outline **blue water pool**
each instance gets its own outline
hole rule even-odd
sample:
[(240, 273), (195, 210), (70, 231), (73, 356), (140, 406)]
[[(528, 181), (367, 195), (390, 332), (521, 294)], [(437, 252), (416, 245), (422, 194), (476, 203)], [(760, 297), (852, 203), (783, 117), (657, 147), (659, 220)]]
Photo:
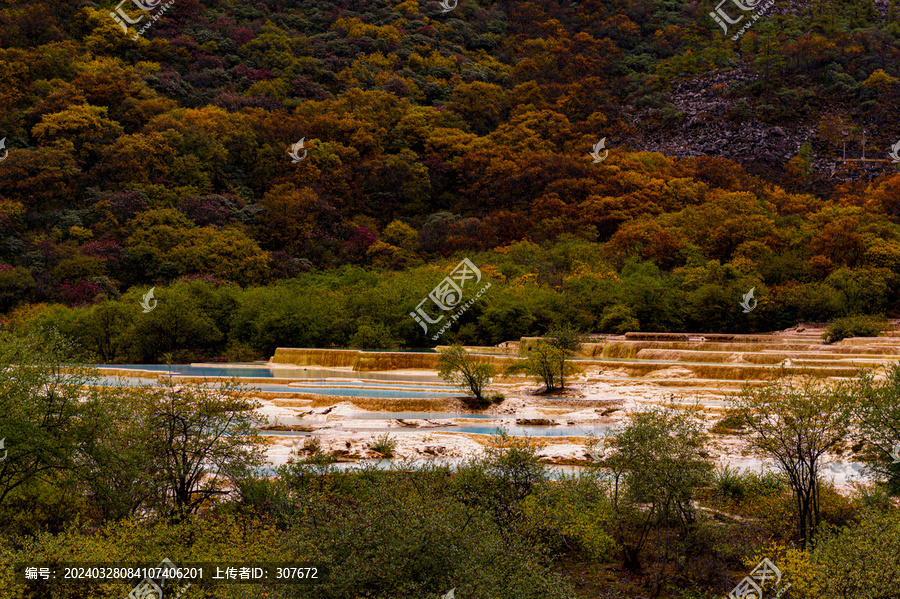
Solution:
[(173, 365), (143, 364), (107, 364), (97, 366), (101, 368), (128, 370), (140, 370), (156, 372), (163, 372), (187, 376), (216, 376), (250, 378), (274, 378), (274, 374), (267, 365), (253, 366), (251, 362), (242, 364), (224, 364), (220, 366), (200, 366), (184, 364)]
[[(246, 386), (264, 391), (278, 393), (313, 393), (319, 395), (356, 397), (365, 398), (386, 398), (409, 399), (442, 398), (459, 396), (460, 392), (456, 391), (436, 392), (399, 390), (394, 389), (362, 388), (350, 388), (312, 387), (308, 388), (284, 385), (276, 385), (265, 383)], [(212, 385), (216, 383), (206, 383)]]
[(351, 414), (345, 416), (350, 419), (366, 419), (379, 420), (402, 419), (496, 419), (503, 418), (503, 415), (480, 414), (441, 413), (429, 412), (380, 412), (376, 413), (366, 412), (367, 413)]
[(345, 385), (353, 381), (381, 381), (392, 385), (391, 381), (405, 382), (414, 385), (424, 383), (431, 385), (445, 386), (444, 381), (435, 374), (423, 372), (363, 372), (346, 369), (321, 367), (306, 367), (263, 363), (233, 363), (218, 365), (204, 364), (200, 365), (190, 364), (169, 365), (149, 364), (105, 364), (97, 367), (107, 369), (145, 371), (167, 373), (177, 376), (294, 379), (314, 379), (317, 384), (330, 382), (321, 379), (341, 379)]
[[(584, 437), (589, 435), (599, 437), (607, 435), (612, 427), (604, 425), (572, 427), (560, 426), (522, 426), (508, 425), (503, 427), (507, 434), (511, 436), (534, 437)], [(498, 435), (498, 425), (465, 425), (455, 426), (427, 428), (411, 428), (407, 429), (382, 427), (344, 427), (344, 431), (365, 432), (385, 432), (401, 434), (405, 431), (430, 433), (435, 432), (462, 433), (485, 435)], [(294, 431), (263, 431), (262, 434), (277, 436), (309, 436), (310, 432)]]
[[(290, 394), (307, 393), (320, 395), (367, 398), (418, 399), (429, 399), (455, 397), (461, 394), (457, 391), (450, 389), (446, 391), (416, 391), (400, 389), (391, 389), (377, 388), (365, 386), (357, 388), (341, 387), (302, 387), (265, 383), (257, 383), (255, 384), (238, 384), (240, 388), (257, 390), (266, 392)], [(158, 382), (154, 379), (148, 379), (137, 377), (116, 377), (104, 376), (100, 378), (104, 384), (112, 386), (122, 386), (126, 387), (144, 385), (153, 386)], [(211, 387), (218, 387), (221, 383), (207, 382), (203, 385)]]

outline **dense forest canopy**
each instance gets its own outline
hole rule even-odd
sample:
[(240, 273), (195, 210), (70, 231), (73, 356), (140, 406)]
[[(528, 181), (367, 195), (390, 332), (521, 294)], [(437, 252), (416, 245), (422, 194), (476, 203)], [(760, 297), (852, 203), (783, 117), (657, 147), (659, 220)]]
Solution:
[[(133, 287), (166, 286), (184, 278), (249, 289), (306, 274), (343, 296), (358, 286), (391, 286), (403, 317), (435, 281), (413, 284), (424, 265), (475, 255), (500, 286), (482, 303), (481, 314), (520, 294), (509, 331), (489, 331), (474, 309), (461, 341), (499, 342), (512, 333), (540, 332), (552, 297), (569, 290), (577, 299), (570, 317), (588, 330), (699, 328), (754, 331), (853, 313), (891, 312), (900, 288), (900, 176), (887, 151), (900, 139), (900, 8), (895, 0), (779, 2), (734, 42), (713, 19), (710, 1), (462, 2), (449, 12), (436, 2), (174, 0), (156, 22), (148, 16), (124, 33), (113, 1), (72, 3), (8, 2), (0, 10), (0, 125), (9, 155), (0, 163), (0, 310), (24, 303), (62, 304), (82, 311), (115, 301)], [(393, 327), (387, 337), (420, 346), (413, 322), (351, 323), (343, 331), (312, 343), (346, 343), (362, 324)], [(760, 301), (760, 319), (733, 319), (740, 297), (754, 286)], [(601, 138), (610, 152), (598, 163), (588, 154)], [(306, 158), (296, 163), (287, 152), (302, 138)], [(285, 338), (261, 342), (240, 337), (261, 353)], [(652, 316), (665, 301), (682, 314)], [(356, 312), (378, 319), (375, 303)], [(862, 156), (881, 162), (841, 162)], [(373, 275), (347, 275), (357, 266)]]

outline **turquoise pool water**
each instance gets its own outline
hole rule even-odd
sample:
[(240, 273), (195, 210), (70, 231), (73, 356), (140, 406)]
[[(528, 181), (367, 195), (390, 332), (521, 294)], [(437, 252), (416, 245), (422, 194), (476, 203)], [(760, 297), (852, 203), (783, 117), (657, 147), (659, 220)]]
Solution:
[[(579, 437), (588, 436), (588, 432), (597, 437), (606, 436), (612, 428), (608, 425), (582, 425), (578, 427), (560, 426), (523, 426), (509, 425), (503, 427), (507, 434), (512, 436), (533, 437)], [(345, 432), (364, 432), (368, 433), (387, 432), (394, 434), (403, 434), (404, 431), (425, 433), (438, 432), (463, 433), (486, 435), (498, 435), (498, 425), (472, 425), (464, 424), (457, 426), (435, 427), (422, 428), (370, 427), (344, 426), (341, 430)], [(261, 434), (273, 436), (310, 436), (310, 432), (296, 431), (261, 431)]]
[(263, 364), (256, 366), (251, 363), (235, 363), (218, 366), (199, 366), (183, 364), (174, 365), (158, 364), (106, 364), (97, 366), (103, 368), (125, 370), (140, 370), (156, 372), (170, 372), (177, 375), (196, 376), (222, 376), (229, 377), (233, 376), (245, 378), (275, 378), (271, 368)]
[[(307, 392), (320, 395), (367, 398), (421, 399), (454, 397), (459, 396), (460, 392), (449, 388), (445, 391), (417, 391), (401, 389), (391, 389), (380, 386), (341, 387), (319, 386), (292, 386), (280, 384), (256, 383), (252, 384), (238, 384), (242, 388), (275, 393), (294, 394)], [(114, 377), (106, 376), (101, 378), (106, 385), (121, 386), (154, 385), (156, 380), (137, 377)], [(216, 387), (220, 383), (208, 382), (203, 384), (210, 387)]]
[(367, 413), (353, 414), (349, 415), (348, 418), (357, 419), (389, 420), (392, 419), (496, 419), (504, 417), (500, 415), (482, 414), (454, 413), (418, 412), (379, 412), (375, 413), (365, 412)]
[(203, 365), (113, 364), (98, 365), (99, 368), (170, 373), (177, 376), (219, 377), (291, 379), (295, 380), (313, 379), (317, 382), (327, 382), (322, 379), (339, 379), (348, 385), (350, 381), (360, 381), (405, 382), (415, 384), (425, 383), (442, 386), (446, 383), (436, 374), (412, 372), (363, 372), (346, 369), (321, 367), (305, 367), (289, 365), (276, 365), (261, 363), (233, 363), (218, 365), (201, 364)]

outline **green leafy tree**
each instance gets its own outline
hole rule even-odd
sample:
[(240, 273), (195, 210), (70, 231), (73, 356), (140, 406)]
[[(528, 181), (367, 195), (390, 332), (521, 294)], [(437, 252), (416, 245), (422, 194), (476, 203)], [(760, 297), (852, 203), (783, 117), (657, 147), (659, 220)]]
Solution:
[(894, 364), (886, 368), (886, 377), (882, 380), (876, 380), (871, 372), (863, 373), (855, 383), (853, 391), (855, 397), (854, 412), (859, 434), (867, 443), (872, 460), (867, 462), (868, 466), (875, 474), (888, 480), (890, 489), (895, 494), (900, 494), (900, 465), (893, 456), (895, 449), (900, 443), (900, 365)]
[(119, 520), (137, 515), (139, 510), (152, 507), (154, 499), (159, 493), (158, 481), (153, 477), (155, 464), (150, 449), (156, 432), (150, 428), (143, 405), (145, 398), (142, 389), (123, 387), (105, 387), (98, 401), (90, 411), (88, 421), (93, 432), (80, 448), (75, 467), (76, 477), (90, 493), (93, 505), (103, 520)]
[(509, 374), (524, 372), (535, 379), (539, 383), (543, 383), (545, 387), (544, 391), (548, 392), (563, 388), (565, 375), (575, 371), (568, 359), (569, 355), (567, 351), (545, 340), (541, 340), (525, 353), (524, 359), (513, 364), (507, 370)]
[(349, 346), (367, 349), (387, 349), (395, 347), (397, 344), (388, 327), (381, 323), (374, 322), (369, 319), (362, 319), (355, 333), (349, 338)]
[(6, 332), (0, 335), (0, 438), (4, 439), (6, 458), (0, 462), (0, 504), (12, 492), (40, 477), (72, 469), (78, 449), (89, 433), (87, 416), (99, 397), (97, 373), (76, 363), (78, 355), (73, 344), (53, 330), (32, 332), (20, 337)]
[(142, 408), (145, 425), (150, 432), (149, 458), (159, 494), (156, 498), (158, 508), (176, 520), (196, 511), (214, 498), (228, 495), (228, 484), (247, 474), (248, 470), (261, 465), (263, 440), (255, 432), (263, 423), (254, 411), (259, 405), (234, 380), (213, 389), (198, 383), (178, 385), (169, 378), (161, 380), (159, 386), (141, 390), (146, 403)]
[(179, 361), (189, 361), (214, 352), (222, 343), (225, 334), (218, 327), (224, 322), (205, 310), (184, 285), (175, 285), (164, 289), (156, 288), (157, 307), (147, 313), (141, 312), (139, 301), (141, 296), (137, 289), (127, 294), (126, 298), (133, 307), (133, 323), (129, 328), (124, 343), (128, 344), (128, 356), (134, 361), (155, 363), (167, 352), (175, 353)]
[(750, 431), (749, 444), (762, 457), (774, 459), (779, 468), (786, 474), (795, 500), (798, 540), (805, 546), (810, 542), (821, 519), (821, 482), (819, 476), (822, 456), (843, 441), (847, 433), (851, 412), (850, 391), (845, 383), (827, 383), (820, 378), (809, 376), (783, 378), (760, 388), (746, 387), (730, 401), (737, 416), (743, 419)]
[(692, 501), (695, 490), (708, 482), (713, 467), (704, 455), (706, 436), (697, 413), (673, 409), (657, 408), (635, 414), (627, 426), (609, 441), (614, 453), (603, 463), (612, 469), (611, 494), (615, 518), (614, 535), (622, 550), (624, 567), (630, 571), (642, 570), (641, 554), (651, 537), (655, 537), (655, 580), (658, 594), (666, 561), (670, 560), (671, 540), (663, 529), (672, 524), (685, 536), (697, 518)]
[(123, 301), (108, 300), (89, 308), (79, 311), (70, 329), (87, 349), (94, 352), (105, 363), (120, 361), (126, 357), (128, 330), (137, 314), (133, 309), (129, 310)]
[(473, 394), (477, 405), (482, 406), (489, 403), (484, 396), (485, 387), (490, 384), (491, 379), (497, 373), (493, 365), (481, 359), (471, 355), (461, 345), (454, 345), (449, 348), (441, 351), (440, 356), (438, 373), (443, 380)]
[(35, 286), (35, 280), (31, 273), (26, 269), (22, 267), (11, 267), (7, 265), (0, 265), (0, 310), (6, 311), (24, 299)]

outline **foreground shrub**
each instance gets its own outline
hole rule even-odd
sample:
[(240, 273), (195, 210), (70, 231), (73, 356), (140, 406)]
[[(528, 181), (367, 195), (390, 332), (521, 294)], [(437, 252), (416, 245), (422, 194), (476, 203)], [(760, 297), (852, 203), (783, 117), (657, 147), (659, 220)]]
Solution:
[(289, 535), (299, 555), (315, 552), (314, 560), (329, 562), (329, 578), (325, 583), (309, 587), (304, 597), (312, 599), (357, 599), (362, 596), (380, 599), (417, 599), (441, 596), (455, 587), (457, 596), (488, 599), (563, 599), (571, 596), (571, 589), (549, 570), (546, 555), (523, 536), (511, 530), (503, 531), (490, 512), (465, 503), (441, 491), (443, 485), (432, 483), (445, 477), (439, 472), (364, 472), (336, 474), (354, 483), (340, 488), (347, 490), (325, 502), (310, 502), (303, 516), (293, 523)]
[(493, 438), (483, 457), (474, 459), (460, 466), (453, 479), (449, 481), (450, 491), (463, 502), (490, 511), (498, 522), (507, 527), (519, 522), (521, 517), (521, 504), (536, 486), (547, 480), (546, 468), (537, 457), (535, 448), (528, 439), (509, 437), (500, 429), (500, 434)]
[(900, 442), (900, 364), (893, 364), (885, 369), (885, 376), (878, 381), (871, 372), (862, 374), (857, 380), (854, 386), (855, 403), (854, 412), (860, 437), (864, 442), (862, 446), (863, 459), (867, 464), (867, 468), (876, 478), (886, 482), (888, 491), (895, 495), (900, 495), (900, 463), (893, 457)]
[(613, 516), (605, 485), (600, 485), (594, 474), (569, 477), (539, 486), (524, 500), (522, 510), (529, 530), (540, 538), (555, 551), (584, 551), (588, 557), (597, 560), (610, 560), (615, 548), (615, 542), (607, 531), (611, 529)]
[(788, 487), (784, 476), (771, 470), (754, 471), (750, 470), (743, 471), (726, 466), (718, 468), (713, 472), (713, 489), (718, 496), (736, 501), (751, 501), (761, 497), (784, 494)]
[[(282, 532), (256, 517), (237, 518), (209, 515), (205, 518), (193, 518), (177, 524), (137, 519), (129, 519), (106, 525), (99, 530), (81, 530), (73, 528), (60, 534), (39, 533), (33, 537), (19, 539), (17, 543), (4, 543), (0, 550), (0, 596), (7, 598), (36, 599), (51, 596), (55, 599), (123, 599), (134, 585), (120, 582), (85, 582), (74, 584), (56, 584), (50, 593), (44, 580), (23, 585), (14, 582), (13, 564), (19, 562), (31, 564), (73, 562), (123, 564), (136, 563), (154, 568), (166, 557), (178, 566), (189, 563), (221, 564), (227, 562), (309, 562), (309, 556), (287, 551)], [(220, 599), (238, 599), (261, 596), (261, 585), (228, 584), (204, 587), (193, 585), (182, 595), (182, 599), (213, 597)], [(270, 599), (285, 599), (298, 596), (296, 587), (278, 585), (267, 589)], [(169, 598), (168, 585), (165, 596)]]
[(816, 591), (812, 596), (825, 597), (840, 597), (846, 599), (863, 599), (897, 597), (897, 582), (900, 578), (900, 562), (897, 558), (900, 553), (900, 513), (896, 509), (891, 511), (867, 510), (857, 524), (844, 527), (821, 539), (812, 552), (812, 560), (818, 571), (812, 585)]
[[(612, 504), (615, 515), (615, 538), (621, 547), (623, 566), (631, 572), (639, 572), (642, 567), (642, 554), (646, 546), (655, 544), (659, 545), (669, 540), (668, 529), (670, 523), (677, 523), (678, 532), (683, 536), (688, 534), (690, 526), (696, 519), (694, 492), (708, 482), (712, 466), (702, 453), (706, 437), (696, 413), (655, 407), (635, 414), (625, 428), (607, 441), (615, 451), (607, 461), (611, 467), (611, 484), (615, 485)], [(659, 574), (665, 569), (666, 556), (654, 551), (653, 560)], [(654, 582), (657, 593), (663, 581), (661, 573)]]

